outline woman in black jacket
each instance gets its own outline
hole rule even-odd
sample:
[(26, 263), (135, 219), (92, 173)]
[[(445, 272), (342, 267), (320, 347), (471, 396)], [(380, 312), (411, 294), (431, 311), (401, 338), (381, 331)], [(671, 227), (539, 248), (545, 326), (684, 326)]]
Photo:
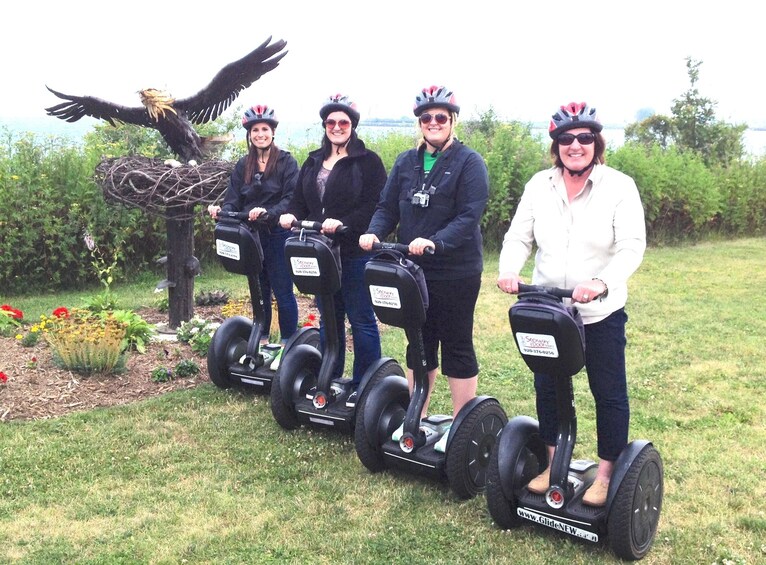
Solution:
[[(284, 242), (292, 233), (276, 224), (276, 220), (285, 210), (294, 190), (298, 174), (298, 163), (289, 152), (280, 149), (273, 143), (274, 133), (278, 123), (274, 110), (264, 105), (250, 107), (244, 114), (242, 123), (247, 132), (248, 154), (237, 162), (231, 176), (222, 206), (210, 205), (207, 212), (215, 219), (219, 211), (248, 211), (250, 220), (256, 220), (261, 214), (267, 213), (275, 220), (271, 226), (258, 229), (264, 255), (263, 269), (260, 275), (261, 288), (264, 299), (264, 328), (270, 329), (272, 312), (271, 302), (272, 290), (276, 298), (282, 345), (297, 331), (298, 309), (293, 289), (293, 282), (284, 256)], [(268, 333), (262, 337), (262, 343), (268, 342)]]
[[(398, 242), (408, 245), (411, 256), (423, 269), (428, 286), (429, 306), (423, 331), (429, 386), (422, 416), (426, 416), (439, 365), (437, 352), (441, 346), (442, 373), (447, 376), (451, 393), (454, 417), (476, 394), (479, 367), (473, 342), (473, 319), (481, 283), (483, 260), (480, 220), (488, 199), (488, 169), (479, 154), (461, 143), (454, 135), (459, 109), (453, 92), (444, 87), (430, 86), (417, 94), (413, 111), (418, 120), (422, 136), (419, 147), (400, 154), (393, 166), (379, 204), (365, 234), (360, 237), (358, 245), (367, 250), (396, 230)], [(414, 360), (408, 346), (408, 378), (412, 387)], [(443, 453), (449, 434), (445, 433), (434, 448)], [(434, 248), (434, 255), (424, 255), (425, 248)]]
[[(349, 317), (354, 343), (353, 383), (358, 384), (368, 367), (382, 355), (377, 323), (368, 292), (363, 280), (364, 266), (371, 255), (358, 247), (358, 238), (366, 231), (386, 179), (385, 168), (379, 156), (366, 148), (356, 131), (360, 116), (355, 104), (346, 96), (337, 94), (326, 100), (319, 111), (325, 130), (321, 148), (311, 152), (301, 167), (295, 191), (286, 212), (280, 219), (281, 226), (287, 228), (297, 219), (322, 222), (322, 232), (335, 237), (340, 246), (342, 265), (341, 288), (335, 296), (335, 314), (337, 322), (339, 343), (345, 344), (345, 316)], [(334, 377), (339, 378), (343, 373), (345, 358), (345, 347), (341, 347)], [(339, 226), (347, 226), (348, 231), (334, 235)]]

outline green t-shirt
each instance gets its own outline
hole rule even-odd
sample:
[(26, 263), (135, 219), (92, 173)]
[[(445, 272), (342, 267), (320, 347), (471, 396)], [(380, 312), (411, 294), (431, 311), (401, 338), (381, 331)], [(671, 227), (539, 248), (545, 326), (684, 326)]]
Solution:
[(430, 172), (434, 164), (438, 158), (441, 153), (432, 154), (426, 151), (424, 154), (424, 171), (427, 175)]

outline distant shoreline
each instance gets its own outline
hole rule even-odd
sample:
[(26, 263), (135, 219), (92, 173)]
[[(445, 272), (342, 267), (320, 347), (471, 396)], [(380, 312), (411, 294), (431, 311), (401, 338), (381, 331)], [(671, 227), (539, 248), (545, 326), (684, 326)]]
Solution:
[[(0, 133), (7, 129), (12, 134), (21, 134), (27, 132), (39, 136), (54, 136), (78, 142), (101, 121), (86, 116), (77, 122), (70, 123), (47, 116), (37, 118), (17, 119), (0, 119)], [(306, 123), (281, 122), (277, 131), (278, 143), (283, 146), (291, 144), (295, 146), (318, 146), (323, 132), (320, 122)], [(403, 117), (399, 118), (370, 118), (359, 122), (360, 137), (375, 138), (392, 132), (407, 133), (414, 133), (416, 125), (414, 118)], [(747, 129), (744, 134), (745, 151), (751, 156), (758, 157), (766, 155), (766, 127), (753, 127)], [(619, 147), (624, 143), (624, 124), (604, 124), (604, 134), (610, 146)], [(543, 137), (547, 135), (547, 124), (539, 122), (529, 122), (532, 132)], [(235, 136), (240, 139), (238, 131)]]

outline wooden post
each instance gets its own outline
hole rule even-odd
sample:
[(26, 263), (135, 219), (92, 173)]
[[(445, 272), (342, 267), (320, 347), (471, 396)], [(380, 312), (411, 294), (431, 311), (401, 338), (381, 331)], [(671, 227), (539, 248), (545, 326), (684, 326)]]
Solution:
[(193, 216), (193, 205), (172, 209), (169, 213), (166, 223), (167, 233), (167, 279), (175, 285), (168, 286), (169, 300), (169, 326), (174, 329), (178, 328), (182, 322), (188, 321), (193, 317), (194, 297), (194, 278), (197, 273), (189, 266), (197, 261), (194, 257)]

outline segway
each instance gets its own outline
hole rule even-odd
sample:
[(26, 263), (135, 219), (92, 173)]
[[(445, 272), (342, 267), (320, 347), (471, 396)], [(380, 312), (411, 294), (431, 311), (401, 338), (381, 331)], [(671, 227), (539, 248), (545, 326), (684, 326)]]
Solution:
[[(496, 399), (486, 396), (475, 397), (461, 409), (454, 421), (451, 415), (433, 415), (420, 419), (429, 388), (422, 329), (425, 322), (428, 296), (421, 268), (405, 257), (409, 247), (403, 244), (377, 243), (372, 248), (384, 250), (366, 264), (365, 281), (369, 288), (375, 312), (381, 322), (404, 329), (415, 361), (412, 394), (404, 377), (391, 374), (382, 379), (361, 401), (355, 434), (356, 451), (363, 465), (372, 472), (379, 472), (387, 468), (397, 469), (440, 481), (446, 480), (458, 498), (469, 499), (484, 490), (490, 454), (507, 420), (506, 414)], [(447, 434), (446, 445), (439, 441)]]
[[(350, 377), (332, 378), (339, 359), (340, 347), (346, 347), (338, 340), (334, 295), (341, 287), (341, 264), (339, 248), (332, 239), (320, 233), (322, 223), (307, 221), (295, 221), (292, 228), (299, 230), (298, 235), (288, 238), (285, 245), (285, 252), (294, 282), (300, 292), (320, 296), (319, 311), (324, 330), (324, 342), (320, 350), (305, 344), (297, 345), (283, 355), (279, 372), (272, 384), (270, 397), (273, 416), (282, 429), (293, 430), (302, 425), (335, 430), (341, 433), (353, 433), (359, 401), (376, 382), (389, 375), (403, 376), (403, 372), (394, 359), (381, 358), (369, 367), (355, 388)], [(341, 226), (337, 232), (342, 233), (348, 228)]]
[[(263, 253), (258, 232), (247, 225), (268, 222), (269, 218), (262, 215), (254, 222), (249, 222), (247, 212), (219, 211), (215, 230), (216, 252), (226, 271), (247, 276), (253, 315), (252, 321), (243, 316), (234, 316), (227, 319), (218, 327), (213, 336), (208, 350), (207, 365), (211, 381), (220, 388), (228, 388), (234, 385), (247, 385), (260, 392), (268, 392), (276, 372), (272, 367), (272, 360), (281, 348), (280, 344), (260, 345), (261, 338), (269, 329), (263, 327), (264, 313), (264, 303), (259, 278), (263, 265)], [(312, 327), (302, 327), (285, 344), (282, 356), (295, 346), (303, 344), (317, 349), (319, 342), (319, 330)]]
[(503, 529), (515, 527), (526, 521), (543, 525), (588, 542), (600, 543), (607, 539), (615, 554), (626, 560), (640, 560), (650, 549), (657, 529), (663, 497), (663, 465), (659, 454), (649, 441), (637, 440), (629, 443), (616, 461), (609, 485), (605, 507), (593, 507), (582, 504), (582, 497), (596, 477), (597, 462), (571, 459), (576, 439), (576, 419), (572, 378), (585, 364), (583, 327), (576, 309), (563, 305), (561, 298), (572, 296), (572, 290), (519, 284), (519, 300), (510, 309), (509, 318), (516, 345), (531, 371), (551, 374), (555, 379), (558, 421), (558, 432), (555, 454), (551, 463), (550, 486), (543, 495), (529, 492), (527, 484), (547, 467), (547, 449), (539, 435), (538, 421), (526, 416), (514, 417), (503, 429), (496, 449), (491, 455), (487, 483), (487, 500), (489, 512), (496, 523)]

